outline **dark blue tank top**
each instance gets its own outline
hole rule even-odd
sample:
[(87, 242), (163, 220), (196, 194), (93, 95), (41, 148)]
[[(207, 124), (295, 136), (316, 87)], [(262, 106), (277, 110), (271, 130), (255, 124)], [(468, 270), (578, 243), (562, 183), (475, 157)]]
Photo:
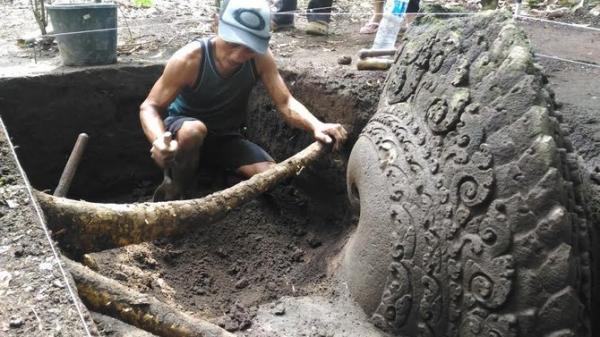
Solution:
[(198, 78), (193, 87), (185, 87), (178, 95), (168, 108), (168, 116), (185, 116), (199, 119), (206, 125), (209, 131), (218, 134), (239, 133), (241, 127), (246, 121), (246, 112), (249, 95), (258, 78), (253, 58), (243, 64), (230, 76), (225, 78), (218, 73), (214, 57), (213, 45), (208, 37), (194, 42), (200, 43), (203, 51), (203, 57), (199, 69)]

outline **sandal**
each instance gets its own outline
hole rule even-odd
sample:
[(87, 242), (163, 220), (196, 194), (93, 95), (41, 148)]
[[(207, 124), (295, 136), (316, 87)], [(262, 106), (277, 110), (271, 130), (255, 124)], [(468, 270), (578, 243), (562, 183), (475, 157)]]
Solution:
[(379, 24), (380, 23), (371, 21), (367, 23), (360, 29), (359, 33), (362, 34), (375, 34), (377, 31), (379, 27)]
[(319, 35), (323, 36), (328, 34), (328, 23), (324, 21), (313, 21), (309, 22), (305, 29), (306, 33), (312, 35)]

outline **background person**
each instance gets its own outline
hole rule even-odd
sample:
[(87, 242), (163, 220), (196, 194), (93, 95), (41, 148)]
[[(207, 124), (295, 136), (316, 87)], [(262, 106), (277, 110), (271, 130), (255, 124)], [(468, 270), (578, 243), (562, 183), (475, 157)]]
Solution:
[[(377, 32), (380, 23), (383, 16), (383, 12), (385, 1), (383, 0), (373, 0), (374, 13), (370, 20), (358, 31), (362, 34), (374, 34)], [(406, 30), (415, 19), (420, 7), (420, 0), (409, 0), (406, 13), (405, 13), (404, 17), (402, 30)]]
[[(333, 0), (310, 0), (308, 4), (306, 13), (308, 22), (308, 24), (305, 30), (307, 34), (318, 35), (327, 35), (331, 14)], [(275, 0), (275, 10), (273, 20), (273, 27), (274, 31), (290, 28), (294, 26), (294, 13), (297, 9), (297, 0)]]

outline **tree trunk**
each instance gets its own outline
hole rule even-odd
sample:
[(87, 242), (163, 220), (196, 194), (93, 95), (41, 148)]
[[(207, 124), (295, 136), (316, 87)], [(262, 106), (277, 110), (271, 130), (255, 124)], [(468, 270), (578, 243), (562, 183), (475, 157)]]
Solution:
[(91, 310), (103, 313), (162, 337), (234, 337), (234, 335), (214, 324), (192, 317), (158, 300), (150, 295), (140, 293), (128, 288), (113, 280), (96, 273), (82, 265), (66, 258), (62, 259), (69, 270), (76, 284), (79, 295)]
[(77, 256), (89, 252), (93, 252), (157, 239), (185, 234), (195, 227), (204, 226), (221, 219), (232, 209), (238, 207), (271, 188), (279, 182), (298, 173), (303, 167), (313, 162), (323, 153), (325, 148), (321, 143), (315, 142), (302, 151), (270, 169), (232, 187), (200, 199), (167, 202), (124, 204), (101, 204), (56, 197), (37, 191), (36, 196), (46, 215), (49, 228), (53, 231), (53, 235), (63, 249)]

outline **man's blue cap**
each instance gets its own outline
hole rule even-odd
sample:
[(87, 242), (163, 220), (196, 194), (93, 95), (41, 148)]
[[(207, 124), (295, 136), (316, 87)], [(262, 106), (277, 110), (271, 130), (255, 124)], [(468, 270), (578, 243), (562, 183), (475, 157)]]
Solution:
[(245, 46), (262, 55), (267, 52), (271, 35), (270, 28), (270, 7), (266, 0), (224, 0), (221, 5), (218, 32), (218, 36), (227, 42), (240, 44)]

